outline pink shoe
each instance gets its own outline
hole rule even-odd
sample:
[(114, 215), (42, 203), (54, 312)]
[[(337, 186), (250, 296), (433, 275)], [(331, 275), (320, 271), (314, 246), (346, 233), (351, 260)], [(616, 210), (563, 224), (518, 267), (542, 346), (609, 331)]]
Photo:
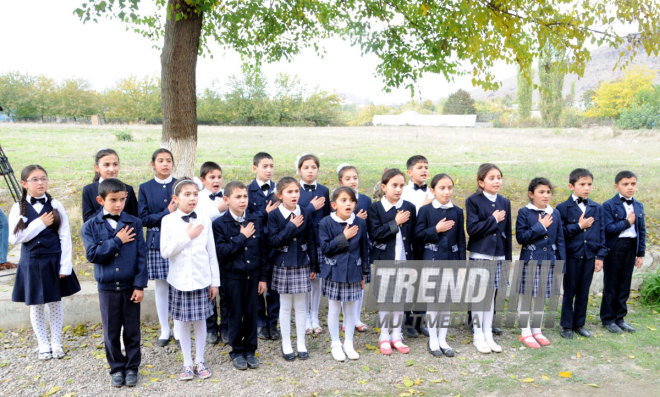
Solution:
[(410, 352), (410, 348), (406, 345), (400, 340), (396, 340), (398, 341), (393, 341), (392, 346), (398, 351), (403, 354), (407, 354)]
[(358, 331), (359, 332), (364, 332), (368, 330), (370, 328), (365, 324), (360, 325), (356, 326), (356, 328)]
[(542, 346), (548, 346), (552, 343), (541, 333), (537, 333), (532, 335), (538, 343)]
[(380, 341), (379, 344), (381, 354), (386, 355), (391, 355), (392, 353), (392, 348), (389, 340), (382, 340), (384, 341)]
[(537, 341), (533, 336), (531, 336), (523, 337), (522, 334), (519, 338), (519, 341), (523, 342), (527, 347), (535, 349), (539, 349), (541, 347)]

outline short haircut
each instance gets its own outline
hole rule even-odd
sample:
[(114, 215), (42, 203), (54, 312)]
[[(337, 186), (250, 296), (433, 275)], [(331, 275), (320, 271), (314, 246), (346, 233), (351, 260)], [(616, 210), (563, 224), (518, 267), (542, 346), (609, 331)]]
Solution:
[(584, 168), (575, 168), (569, 175), (569, 184), (573, 185), (581, 178), (591, 178), (593, 181), (593, 174), (588, 170)]
[(98, 191), (98, 195), (103, 199), (105, 199), (107, 195), (111, 193), (126, 192), (127, 190), (126, 185), (117, 178), (108, 178), (99, 183)]
[(208, 162), (204, 162), (200, 168), (200, 178), (205, 178), (207, 174), (215, 170), (220, 170), (218, 171), (222, 172), (222, 170), (220, 166), (216, 163), (211, 161), (206, 161)]
[(454, 181), (453, 180), (448, 174), (444, 173), (440, 173), (435, 175), (432, 180), (431, 183), (430, 187), (434, 189), (435, 189), (435, 187), (439, 181), (445, 178), (449, 179), (452, 183), (452, 187), (454, 185)]
[(406, 165), (406, 166), (408, 170), (412, 169), (416, 164), (421, 162), (424, 163), (428, 164), (428, 161), (426, 157), (422, 155), (414, 155), (407, 160)]
[(300, 169), (305, 161), (309, 160), (313, 160), (318, 168), (320, 167), (320, 163), (319, 159), (316, 155), (312, 154), (305, 154), (299, 158), (297, 164), (297, 168)]
[(335, 202), (339, 197), (342, 193), (344, 193), (348, 194), (351, 200), (352, 201), (357, 203), (357, 199), (354, 190), (346, 186), (340, 186), (333, 191), (331, 199), (331, 202)]
[(615, 177), (615, 184), (618, 184), (622, 179), (629, 178), (633, 178), (637, 179), (637, 176), (632, 171), (624, 170), (625, 171), (620, 171)]
[(283, 177), (277, 182), (276, 187), (277, 192), (280, 193), (284, 190), (285, 187), (292, 183), (296, 184), (300, 190), (301, 187), (297, 179), (294, 178), (289, 176), (284, 176), (286, 177)]
[(184, 186), (189, 185), (194, 185), (198, 191), (199, 187), (196, 182), (192, 179), (184, 176), (180, 179), (176, 180), (173, 187), (173, 194), (178, 197), (180, 193)]
[(528, 192), (533, 193), (539, 185), (540, 186), (548, 186), (552, 193), (553, 187), (551, 183), (547, 178), (543, 177), (534, 177), (530, 182), (528, 186)]
[(265, 152), (259, 152), (253, 156), (253, 164), (254, 166), (258, 166), (259, 162), (264, 159), (268, 159), (273, 160), (273, 157), (269, 154)]
[(229, 197), (236, 191), (238, 190), (247, 189), (245, 185), (242, 182), (238, 181), (231, 181), (225, 186), (224, 191), (224, 196)]

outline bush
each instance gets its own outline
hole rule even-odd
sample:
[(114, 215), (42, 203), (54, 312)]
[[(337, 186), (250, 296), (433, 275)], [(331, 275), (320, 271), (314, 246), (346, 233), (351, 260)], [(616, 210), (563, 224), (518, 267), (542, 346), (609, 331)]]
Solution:
[(119, 130), (121, 131), (116, 131), (114, 134), (118, 141), (124, 141), (129, 142), (133, 141), (133, 137), (132, 135), (129, 131), (125, 130)]
[(658, 271), (654, 274), (648, 274), (643, 277), (643, 281), (640, 287), (640, 300), (643, 305), (649, 307), (656, 309), (660, 308), (660, 271)]
[(587, 123), (587, 121), (583, 114), (574, 108), (567, 108), (562, 112), (561, 121), (561, 126), (565, 128), (583, 128)]
[(617, 127), (624, 129), (636, 129), (645, 128), (649, 129), (660, 124), (660, 116), (657, 109), (650, 104), (647, 103), (640, 106), (634, 105), (630, 108), (622, 111), (620, 116), (616, 123)]

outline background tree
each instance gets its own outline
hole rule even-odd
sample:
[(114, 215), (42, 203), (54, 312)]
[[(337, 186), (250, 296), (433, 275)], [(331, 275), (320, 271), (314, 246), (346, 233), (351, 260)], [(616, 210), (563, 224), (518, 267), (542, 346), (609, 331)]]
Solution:
[(520, 68), (517, 77), (517, 93), (518, 115), (521, 120), (525, 120), (529, 119), (531, 115), (533, 91), (533, 71), (531, 64), (525, 68)]
[(608, 82), (601, 82), (595, 91), (592, 97), (593, 105), (585, 114), (590, 117), (612, 118), (617, 119), (623, 110), (631, 107), (635, 102), (635, 96), (639, 91), (652, 89), (654, 80), (656, 73), (646, 68), (640, 68), (636, 67), (631, 69), (626, 72), (623, 78)]
[(543, 122), (546, 127), (554, 127), (559, 125), (563, 107), (563, 84), (567, 66), (565, 58), (565, 50), (554, 47), (551, 43), (547, 43), (542, 52), (538, 65), (539, 81), (539, 105)]
[(161, 120), (161, 88), (159, 80), (155, 78), (146, 77), (142, 78), (132, 76), (118, 81), (115, 86), (105, 93), (105, 118), (112, 121), (152, 122), (157, 122)]
[(443, 109), (443, 114), (463, 115), (466, 114), (476, 114), (475, 102), (474, 100), (467, 91), (460, 89), (454, 93), (449, 96), (444, 104)]
[(88, 119), (92, 115), (100, 113), (101, 108), (99, 102), (99, 97), (97, 93), (90, 88), (89, 82), (82, 79), (66, 79), (58, 86), (57, 93), (57, 99), (54, 111), (56, 115), (66, 119), (72, 119), (76, 121), (84, 118)]

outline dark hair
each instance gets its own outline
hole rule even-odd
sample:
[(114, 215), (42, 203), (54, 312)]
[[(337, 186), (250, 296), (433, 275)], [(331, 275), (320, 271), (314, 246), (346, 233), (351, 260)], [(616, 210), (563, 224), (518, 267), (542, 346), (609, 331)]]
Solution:
[(265, 152), (259, 152), (253, 156), (253, 164), (254, 166), (258, 166), (259, 162), (264, 159), (268, 159), (273, 160), (273, 157), (269, 154)]
[(501, 176), (503, 177), (503, 174), (499, 167), (492, 163), (483, 163), (478, 167), (477, 176), (477, 188), (476, 192), (479, 193), (483, 192), (483, 191), (479, 185), (478, 181), (484, 181), (487, 174), (493, 169), (495, 169), (499, 171)]
[(353, 170), (357, 173), (355, 174), (359, 174), (357, 169), (354, 166), (346, 164), (347, 165), (342, 166), (338, 171), (338, 179), (340, 183), (342, 179), (344, 172), (345, 172), (349, 170)]
[(405, 176), (402, 171), (396, 168), (392, 168), (384, 171), (384, 172), (381, 179), (381, 184), (382, 184), (386, 185), (392, 178), (398, 175), (404, 176), (403, 177), (405, 183)]
[(155, 161), (159, 154), (164, 153), (165, 153), (169, 154), (172, 160), (172, 163), (174, 163), (174, 159), (173, 155), (171, 151), (165, 148), (160, 148), (153, 152), (152, 157), (152, 162), (156, 162)]
[(103, 180), (99, 185), (98, 190), (98, 194), (102, 199), (106, 198), (107, 194), (111, 193), (126, 192), (127, 190), (126, 185), (117, 178), (109, 178)]
[[(119, 156), (115, 150), (109, 148), (105, 148), (98, 151), (95, 156), (95, 165), (98, 165), (100, 160), (104, 157), (111, 155), (115, 155), (119, 161)], [(100, 178), (100, 173), (96, 171), (95, 172), (95, 176), (94, 174), (93, 182), (97, 182)]]
[(448, 174), (444, 173), (440, 173), (435, 175), (432, 180), (431, 183), (430, 187), (434, 189), (435, 189), (436, 184), (441, 180), (445, 178), (448, 178), (452, 183), (452, 185), (454, 185), (454, 181), (453, 180)]
[(299, 190), (301, 188), (299, 183), (297, 179), (294, 178), (289, 176), (284, 176), (286, 177), (283, 177), (279, 180), (278, 181), (276, 185), (276, 191), (279, 193), (283, 191), (285, 187), (292, 183), (294, 183), (298, 186)]
[(187, 185), (194, 185), (199, 191), (199, 186), (190, 178), (185, 176), (175, 181), (173, 188), (173, 193), (176, 197), (177, 196), (179, 195), (183, 187)]
[(243, 189), (247, 189), (246, 187), (242, 182), (238, 181), (231, 181), (225, 186), (224, 191), (224, 196), (226, 197), (230, 197), (234, 191)]
[(416, 164), (421, 162), (423, 163), (427, 163), (428, 165), (428, 161), (426, 157), (422, 155), (414, 155), (407, 160), (406, 165), (407, 169), (409, 170), (413, 168)]
[(332, 202), (334, 202), (339, 198), (340, 194), (344, 193), (348, 194), (351, 200), (352, 201), (357, 203), (357, 199), (354, 190), (346, 186), (341, 186), (333, 190), (331, 201)]
[[(27, 226), (23, 219), (27, 213), (27, 206), (28, 204), (26, 199), (27, 193), (27, 189), (23, 187), (21, 197), (19, 201), (19, 207), (21, 216), (14, 230), (14, 234), (18, 233), (19, 231), (24, 230)], [(27, 182), (27, 180), (31, 173), (37, 170), (41, 170), (47, 175), (48, 175), (46, 171), (42, 166), (35, 164), (29, 165), (24, 168), (21, 173), (21, 181)], [(48, 227), (58, 231), (61, 224), (61, 217), (57, 208), (52, 210), (54, 219), (52, 224)], [(45, 193), (48, 202), (52, 202), (52, 198), (48, 192)]]
[(316, 163), (317, 168), (320, 167), (320, 163), (319, 159), (316, 155), (312, 154), (305, 154), (299, 158), (297, 164), (297, 168), (299, 169), (301, 168), (303, 163), (308, 160), (312, 160)]
[(615, 184), (618, 184), (622, 179), (627, 178), (633, 178), (637, 179), (637, 177), (632, 171), (624, 170), (625, 171), (620, 171), (615, 177)]
[(543, 177), (534, 177), (530, 182), (528, 186), (528, 192), (533, 193), (536, 189), (537, 187), (542, 186), (548, 186), (552, 193), (553, 187), (551, 183), (547, 178)]
[(220, 166), (216, 163), (211, 161), (208, 161), (203, 163), (200, 169), (200, 178), (205, 178), (207, 174), (215, 170), (219, 170), (222, 174), (222, 170)]
[(588, 170), (584, 168), (575, 168), (569, 175), (569, 184), (574, 185), (580, 178), (584, 178), (587, 177), (592, 179), (593, 180), (594, 179), (592, 173)]

